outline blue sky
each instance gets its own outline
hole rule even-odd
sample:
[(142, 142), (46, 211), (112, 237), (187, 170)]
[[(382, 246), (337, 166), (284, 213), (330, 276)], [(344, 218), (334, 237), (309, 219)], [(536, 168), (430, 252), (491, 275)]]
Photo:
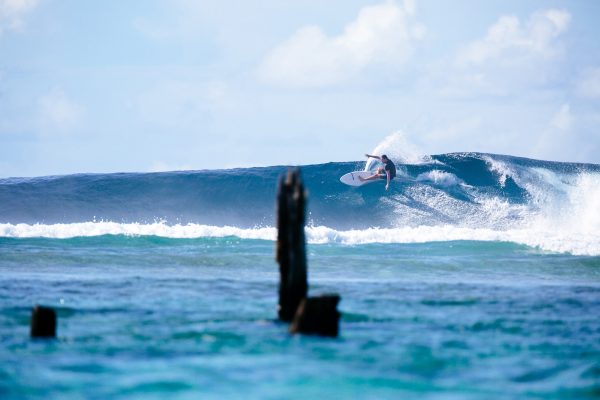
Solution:
[(106, 1), (54, 0), (0, 0), (0, 176), (30, 176), (86, 172), (144, 171), (217, 168), (359, 160), (392, 133), (398, 145), (430, 154), (460, 151), (479, 151), (555, 160), (600, 163), (600, 25), (600, 2), (591, 0), (547, 1), (468, 1), (422, 0), (406, 1), (302, 0), (220, 1), (184, 0)]

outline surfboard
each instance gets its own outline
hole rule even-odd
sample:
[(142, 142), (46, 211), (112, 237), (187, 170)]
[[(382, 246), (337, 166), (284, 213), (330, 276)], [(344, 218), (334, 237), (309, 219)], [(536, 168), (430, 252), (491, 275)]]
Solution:
[(377, 179), (373, 180), (365, 181), (361, 181), (358, 177), (367, 178), (373, 175), (375, 173), (372, 171), (355, 171), (344, 174), (341, 178), (340, 176), (340, 181), (345, 184), (351, 186), (361, 186), (370, 183), (378, 181)]

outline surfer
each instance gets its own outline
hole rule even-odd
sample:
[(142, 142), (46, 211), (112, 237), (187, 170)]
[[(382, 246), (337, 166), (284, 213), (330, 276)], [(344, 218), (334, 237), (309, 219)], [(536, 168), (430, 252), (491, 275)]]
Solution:
[(374, 158), (380, 160), (384, 165), (383, 167), (379, 167), (377, 170), (372, 176), (365, 178), (359, 176), (359, 181), (366, 181), (378, 179), (386, 179), (386, 184), (385, 189), (388, 190), (390, 181), (396, 176), (396, 169), (395, 165), (385, 154), (380, 157), (380, 156), (365, 154), (367, 158)]

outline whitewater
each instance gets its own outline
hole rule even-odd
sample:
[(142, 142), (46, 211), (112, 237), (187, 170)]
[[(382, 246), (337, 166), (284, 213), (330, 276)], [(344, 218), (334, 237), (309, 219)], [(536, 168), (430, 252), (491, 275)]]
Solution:
[[(537, 230), (511, 230), (501, 231), (490, 229), (478, 229), (445, 225), (441, 226), (427, 226), (399, 228), (369, 228), (362, 230), (339, 231), (325, 226), (306, 227), (306, 238), (309, 244), (320, 244), (335, 243), (349, 245), (377, 243), (418, 243), (469, 240), (470, 241), (493, 241), (518, 243), (548, 251), (572, 253), (574, 255), (600, 255), (600, 234), (596, 232), (574, 238), (569, 232)], [(218, 238), (232, 236), (244, 239), (276, 240), (277, 233), (275, 228), (269, 227), (246, 229), (229, 226), (222, 227), (192, 224), (184, 225), (169, 225), (165, 223), (143, 224), (123, 224), (111, 222), (89, 222), (83, 223), (45, 225), (9, 224), (0, 224), (0, 236), (15, 238), (33, 238), (37, 237), (61, 239), (108, 235), (145, 236), (154, 236), (177, 239), (210, 238)]]
[[(393, 183), (389, 193), (376, 183), (358, 188), (347, 187), (337, 180), (343, 173), (364, 167), (360, 162), (332, 163), (301, 167), (309, 193), (307, 240), (312, 244), (421, 243), (451, 241), (480, 241), (511, 242), (550, 252), (595, 256), (600, 254), (600, 166), (592, 164), (561, 163), (479, 153), (451, 153), (410, 159), (411, 163), (398, 163), (399, 172), (406, 180)], [(232, 236), (244, 239), (275, 240), (274, 200), (278, 177), (286, 171), (286, 166), (274, 167), (144, 174), (86, 174), (32, 178), (0, 179), (0, 238), (48, 238), (61, 239), (107, 235), (148, 236), (183, 239)]]

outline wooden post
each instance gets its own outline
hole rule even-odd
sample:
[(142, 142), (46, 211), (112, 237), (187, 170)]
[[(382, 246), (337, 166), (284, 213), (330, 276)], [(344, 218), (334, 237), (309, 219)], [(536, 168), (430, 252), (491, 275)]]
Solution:
[(32, 314), (30, 328), (30, 336), (33, 338), (52, 338), (56, 337), (56, 325), (57, 320), (56, 313), (52, 308), (37, 305), (32, 309)]
[(340, 296), (336, 294), (331, 294), (314, 297), (310, 297), (302, 301), (299, 306), (289, 330), (292, 333), (298, 333), (315, 334), (324, 336), (337, 337), (339, 332), (339, 322), (340, 314), (336, 308), (340, 300)]
[(308, 290), (304, 227), (305, 223), (305, 208), (307, 195), (303, 185), (299, 169), (290, 167), (285, 177), (280, 178), (277, 196), (277, 221), (278, 233), (276, 249), (276, 259), (279, 264), (280, 273), (279, 296), (278, 315), (281, 320), (291, 322), (301, 301), (305, 298)]

